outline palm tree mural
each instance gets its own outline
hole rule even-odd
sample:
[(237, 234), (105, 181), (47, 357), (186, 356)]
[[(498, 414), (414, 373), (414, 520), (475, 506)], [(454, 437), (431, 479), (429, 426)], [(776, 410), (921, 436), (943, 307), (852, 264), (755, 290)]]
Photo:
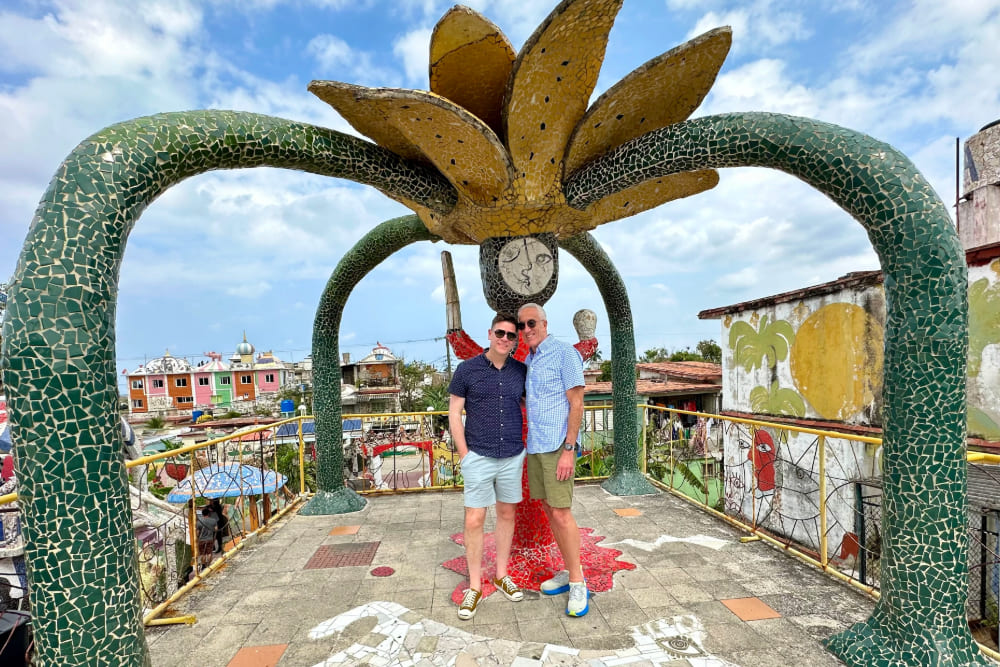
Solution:
[(773, 381), (769, 387), (759, 386), (752, 388), (749, 397), (752, 410), (756, 413), (774, 415), (785, 415), (799, 417), (805, 416), (805, 404), (802, 398), (795, 390), (787, 388), (780, 388), (777, 381)]
[[(714, 187), (721, 167), (759, 166), (784, 170), (826, 194), (864, 226), (888, 275), (885, 380), (885, 467), (893, 472), (884, 482), (882, 597), (871, 618), (828, 640), (830, 648), (850, 665), (983, 665), (965, 622), (967, 547), (965, 535), (965, 371), (967, 359), (967, 277), (964, 254), (945, 206), (913, 164), (893, 147), (860, 133), (806, 118), (764, 113), (730, 113), (687, 120), (711, 87), (731, 45), (729, 28), (713, 30), (644, 64), (588, 106), (620, 0), (562, 0), (517, 54), (497, 27), (470, 9), (458, 7), (444, 16), (431, 38), (430, 91), (374, 89), (335, 82), (315, 82), (309, 87), (375, 143), (290, 120), (226, 111), (164, 113), (113, 125), (82, 141), (59, 167), (35, 213), (10, 288), (3, 332), (3, 365), (12, 421), (18, 433), (18, 462), (37, 662), (46, 665), (140, 665), (148, 662), (136, 577), (136, 554), (116, 410), (115, 307), (125, 242), (145, 207), (178, 181), (213, 169), (276, 166), (364, 182), (410, 207), (417, 215), (383, 223), (344, 256), (320, 300), (313, 337), (320, 495), (343, 492), (337, 341), (341, 313), (353, 287), (379, 262), (412, 242), (440, 239), (491, 248), (480, 260), (513, 259), (507, 243), (530, 250), (534, 274), (483, 263), (484, 281), (526, 299), (556, 287), (555, 244), (574, 254), (595, 278), (610, 316), (615, 404), (635, 404), (634, 337), (627, 295), (612, 262), (587, 232), (605, 223)], [(750, 369), (785, 358), (792, 338), (778, 322), (736, 335), (742, 366)], [(631, 493), (640, 488), (635, 423), (617, 427), (615, 474), (633, 474), (616, 492)]]
[(734, 362), (748, 372), (761, 367), (765, 362), (768, 368), (775, 369), (778, 362), (786, 359), (796, 334), (791, 324), (783, 319), (769, 322), (766, 313), (761, 319), (757, 330), (749, 322), (739, 321), (732, 324), (729, 335), (729, 348), (734, 351)]

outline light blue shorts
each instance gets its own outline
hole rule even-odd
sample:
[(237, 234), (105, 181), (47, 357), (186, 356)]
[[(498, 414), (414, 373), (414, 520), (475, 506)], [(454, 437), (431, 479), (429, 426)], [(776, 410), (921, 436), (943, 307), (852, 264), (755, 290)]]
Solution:
[(470, 450), (461, 462), (461, 471), (464, 482), (464, 505), (468, 508), (485, 508), (500, 502), (515, 504), (522, 500), (522, 476), (524, 467), (525, 451), (513, 457), (499, 459), (482, 456)]

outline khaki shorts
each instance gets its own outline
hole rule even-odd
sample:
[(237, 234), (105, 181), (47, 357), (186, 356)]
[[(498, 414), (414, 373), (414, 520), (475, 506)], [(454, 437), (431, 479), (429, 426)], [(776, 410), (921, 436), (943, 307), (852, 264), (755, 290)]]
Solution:
[(557, 451), (538, 454), (527, 454), (527, 470), (530, 499), (544, 499), (551, 508), (569, 508), (572, 504), (575, 472), (568, 480), (560, 481), (556, 479), (556, 470), (558, 461), (563, 451), (561, 447)]

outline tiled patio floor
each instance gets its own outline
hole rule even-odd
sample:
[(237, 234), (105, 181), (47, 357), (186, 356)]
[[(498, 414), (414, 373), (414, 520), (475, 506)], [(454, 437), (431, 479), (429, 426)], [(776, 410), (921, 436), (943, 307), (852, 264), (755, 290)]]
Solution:
[[(564, 615), (565, 595), (550, 598), (531, 591), (517, 604), (495, 594), (485, 599), (473, 620), (459, 621), (451, 594), (463, 578), (440, 564), (464, 553), (449, 537), (462, 530), (462, 497), (457, 492), (372, 497), (362, 511), (347, 515), (320, 517), (293, 516), (281, 522), (175, 606), (177, 612), (197, 615), (198, 624), (147, 629), (154, 666), (351, 665), (607, 665), (773, 666), (820, 667), (842, 664), (824, 650), (820, 640), (868, 616), (874, 604), (868, 597), (761, 542), (740, 543), (738, 531), (669, 494), (622, 498), (608, 494), (597, 485), (578, 486), (573, 508), (581, 527), (590, 527), (637, 568), (615, 573), (611, 591), (593, 594), (589, 614), (575, 619)], [(316, 565), (320, 557), (357, 559), (366, 564)], [(375, 567), (392, 567), (390, 577), (372, 576)]]

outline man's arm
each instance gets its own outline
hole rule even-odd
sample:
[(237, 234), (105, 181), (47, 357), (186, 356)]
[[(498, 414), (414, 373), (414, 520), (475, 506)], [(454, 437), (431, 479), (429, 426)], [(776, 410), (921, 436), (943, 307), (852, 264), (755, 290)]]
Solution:
[(460, 458), (464, 458), (468, 451), (464, 430), (464, 425), (462, 419), (462, 412), (464, 408), (465, 398), (451, 393), (449, 401), (449, 423), (452, 439)]
[(566, 437), (564, 442), (576, 442), (583, 416), (583, 408), (584, 386), (577, 386), (571, 388), (566, 391), (566, 395), (569, 403), (569, 411)]
[[(580, 385), (566, 390), (566, 395), (569, 402), (569, 411), (566, 436), (563, 442), (575, 442), (579, 432), (583, 411), (583, 403), (584, 387)], [(576, 462), (576, 453), (575, 449), (568, 450), (563, 448), (556, 467), (556, 477), (560, 482), (572, 478)]]

